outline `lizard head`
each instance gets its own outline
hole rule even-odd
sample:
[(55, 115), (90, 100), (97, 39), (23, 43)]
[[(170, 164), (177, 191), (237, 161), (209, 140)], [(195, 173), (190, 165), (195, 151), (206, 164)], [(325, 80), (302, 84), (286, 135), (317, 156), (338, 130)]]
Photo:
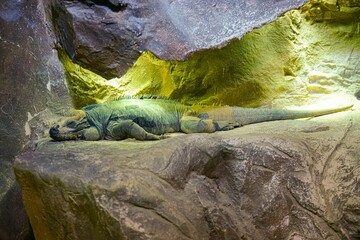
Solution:
[(90, 125), (87, 120), (85, 113), (82, 112), (66, 119), (60, 124), (57, 125), (50, 128), (49, 133), (50, 137), (54, 140), (58, 141), (71, 140), (81, 139), (83, 136), (83, 131), (90, 127)]

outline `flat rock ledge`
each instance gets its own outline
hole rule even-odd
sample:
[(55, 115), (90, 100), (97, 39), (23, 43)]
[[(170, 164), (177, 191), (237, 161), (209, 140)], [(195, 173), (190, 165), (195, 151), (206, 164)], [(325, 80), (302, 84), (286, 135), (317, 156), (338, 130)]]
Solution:
[(293, 120), (264, 123), (247, 126), (232, 131), (209, 134), (182, 135), (159, 141), (143, 142), (129, 140), (117, 142), (108, 141), (92, 142), (48, 142), (34, 151), (24, 153), (15, 160), (15, 173), (23, 191), (25, 205), (37, 239), (167, 239), (324, 239), (360, 239), (360, 111), (348, 111), (309, 120)]

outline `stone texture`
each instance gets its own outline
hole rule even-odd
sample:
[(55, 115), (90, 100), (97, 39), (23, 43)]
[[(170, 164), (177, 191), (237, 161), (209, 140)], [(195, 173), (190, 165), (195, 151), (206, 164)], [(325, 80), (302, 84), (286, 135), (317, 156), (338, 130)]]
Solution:
[[(88, 87), (82, 87), (82, 82), (88, 81), (90, 86), (95, 85), (86, 78), (81, 80), (74, 78), (68, 86), (77, 90), (79, 98), (85, 95), (87, 99), (102, 99), (104, 95), (102, 89), (112, 85), (117, 91), (110, 90), (105, 96), (118, 94), (133, 95), (163, 95), (190, 104), (200, 103), (207, 105), (235, 105), (249, 107), (257, 107), (265, 105), (269, 107), (286, 107), (290, 105), (301, 105), (319, 101), (319, 98), (331, 94), (342, 92), (353, 95), (360, 90), (360, 69), (359, 62), (360, 57), (359, 30), (358, 25), (360, 13), (359, 7), (348, 7), (346, 12), (342, 3), (339, 11), (336, 5), (336, 1), (322, 1), (312, 0), (299, 9), (290, 11), (277, 19), (273, 22), (252, 31), (239, 40), (234, 40), (224, 47), (200, 51), (192, 54), (184, 61), (166, 61), (158, 58), (149, 52), (144, 52), (126, 74), (103, 83), (103, 87), (98, 91), (88, 91)], [(78, 106), (85, 102), (79, 101)]]
[(15, 168), (16, 176), (23, 190), (25, 203), (37, 239), (132, 239), (328, 239), (358, 239), (360, 235), (360, 192), (359, 177), (360, 115), (359, 105), (356, 111), (349, 111), (308, 120), (293, 120), (255, 124), (230, 131), (211, 134), (182, 135), (155, 142), (124, 141), (116, 142), (107, 141), (93, 142), (48, 142), (40, 145), (36, 151), (24, 153), (16, 159)]
[[(0, 96), (0, 239), (33, 239), (32, 232), (21, 199), (19, 186), (15, 181), (12, 167), (14, 156), (21, 152), (29, 140), (34, 141), (46, 135), (54, 113), (62, 114), (70, 107), (72, 99), (78, 108), (83, 104), (101, 101), (112, 95), (108, 90), (117, 85), (110, 81), (99, 88), (104, 91), (100, 94), (90, 95), (98, 85), (85, 85), (86, 81), (81, 81), (82, 87), (78, 92), (69, 91), (76, 94), (71, 100), (65, 81), (63, 67), (59, 61), (54, 45), (62, 42), (70, 53), (73, 42), (65, 42), (65, 38), (85, 43), (92, 36), (103, 32), (92, 32), (79, 38), (75, 38), (75, 32), (67, 31), (72, 28), (68, 8), (73, 11), (82, 4), (75, 1), (37, 0), (23, 1), (3, 0), (0, 6), (0, 77), (1, 81)], [(260, 71), (245, 70), (256, 74), (247, 76), (246, 80), (257, 79), (264, 79), (266, 89), (277, 78), (277, 84), (272, 85), (270, 93), (275, 89), (283, 89), (285, 79), (288, 83), (282, 97), (289, 100), (281, 103), (282, 107), (300, 96), (305, 100), (319, 93), (333, 91), (331, 82), (341, 85), (340, 89), (352, 94), (359, 91), (359, 44), (351, 39), (357, 40), (359, 35), (358, 24), (358, 1), (339, 1), (340, 13), (336, 12), (336, 1), (328, 1), (314, 1), (317, 5), (311, 4), (311, 12), (305, 7), (302, 13), (309, 19), (304, 26), (291, 19), (277, 35), (270, 31), (268, 35), (257, 30), (250, 38), (249, 44), (240, 51), (246, 58), (235, 58), (262, 67)], [(133, 8), (124, 1), (94, 1), (101, 5), (84, 0), (81, 11), (77, 17), (81, 18), (85, 16), (90, 19), (90, 25), (77, 26), (86, 30), (99, 20), (93, 12), (94, 8), (100, 15), (106, 13), (104, 22), (100, 24), (110, 31), (100, 37), (105, 43), (120, 49), (124, 46), (133, 46), (136, 50), (112, 53), (108, 48), (101, 54), (102, 48), (90, 44), (92, 48), (83, 47), (78, 53), (79, 58), (85, 62), (89, 59), (99, 59), (95, 63), (105, 67), (98, 71), (105, 76), (118, 75), (125, 71), (143, 48), (137, 47), (146, 42), (159, 51), (180, 52), (168, 47), (164, 49), (154, 41), (159, 34), (172, 41), (183, 30), (177, 29), (165, 34), (158, 26), (153, 27), (148, 33), (137, 36), (138, 21), (150, 21), (160, 15), (152, 16), (153, 11), (137, 12), (145, 5), (139, 4), (139, 8)], [(224, 54), (212, 55), (205, 60), (199, 52), (199, 61), (186, 66), (183, 74), (181, 68), (176, 69), (176, 78), (182, 88), (172, 95), (183, 100), (199, 102), (198, 96), (203, 94), (210, 96), (218, 92), (219, 88), (214, 88), (209, 91), (203, 88), (197, 89), (203, 85), (212, 86), (217, 82), (218, 86), (224, 86), (224, 75), (231, 80), (240, 75), (238, 71), (231, 75), (225, 75), (236, 67), (236, 64), (226, 65), (225, 72), (221, 61), (215, 61), (209, 64), (220, 68), (206, 68), (206, 61), (214, 57), (232, 58), (233, 51)], [(247, 82), (229, 91), (225, 87), (224, 92), (246, 105), (263, 105), (278, 95), (266, 94)], [(164, 86), (161, 93), (170, 95), (173, 82), (166, 80), (163, 71), (153, 73), (142, 78), (131, 79), (137, 85), (130, 93), (143, 93), (158, 94), (159, 82), (143, 82), (149, 77), (157, 77)], [(342, 225), (345, 233), (353, 231), (351, 221), (356, 222), (356, 204), (351, 205), (351, 199), (344, 205), (347, 213), (342, 220), (336, 221), (339, 211), (335, 211), (330, 223), (338, 230)], [(135, 14), (132, 20), (124, 22), (130, 26), (119, 27), (119, 32), (125, 36), (135, 36), (135, 40), (123, 43), (121, 38), (113, 35), (111, 17), (122, 13)], [(271, 41), (271, 46), (283, 46), (279, 41), (290, 47), (298, 41), (303, 43), (291, 56), (284, 55), (290, 48), (267, 52), (265, 47), (259, 47), (259, 43)], [(214, 237), (222, 235), (218, 224), (223, 224), (221, 211), (216, 212), (211, 204), (207, 203), (217, 217), (205, 215), (215, 223), (207, 227)], [(82, 214), (70, 216), (72, 221), (82, 221), (87, 211), (82, 210)], [(321, 11), (326, 11), (318, 19), (312, 20), (310, 12), (317, 13), (319, 6)], [(230, 13), (220, 4), (214, 6), (210, 4), (208, 8)], [(162, 9), (174, 11), (172, 7), (183, 2), (172, 2), (173, 5), (166, 3)], [(196, 78), (186, 81), (203, 63), (202, 74), (194, 74)], [(189, 53), (194, 50), (181, 48), (182, 42), (172, 42), (184, 52)], [(276, 67), (261, 62), (270, 57), (272, 63), (282, 63)], [(113, 64), (101, 65), (102, 59), (115, 59)], [(293, 72), (297, 81), (300, 76), (300, 85), (306, 87), (298, 89), (295, 84)], [(114, 92), (121, 93), (126, 92), (125, 84)], [(190, 235), (196, 235), (190, 226), (185, 232)], [(56, 38), (53, 33), (63, 31), (60, 35), (62, 39)], [(77, 71), (65, 73), (73, 76), (84, 70)], [(309, 78), (313, 84), (310, 89), (306, 88)], [(204, 103), (217, 103), (219, 99), (209, 100)], [(261, 35), (265, 38), (254, 41), (256, 35)], [(166, 26), (172, 21), (160, 19)], [(196, 39), (190, 45), (201, 46)], [(199, 28), (193, 33), (197, 33), (208, 28)], [(152, 86), (143, 91), (141, 87), (145, 85)], [(68, 155), (78, 157), (85, 154), (79, 152), (75, 155)], [(188, 5), (183, 5), (182, 11), (187, 11)], [(52, 26), (51, 19), (56, 20), (57, 25)], [(240, 226), (233, 229), (243, 229), (252, 229)], [(257, 1), (246, 1), (249, 6)], [(217, 41), (215, 37), (210, 39), (216, 45)], [(310, 41), (306, 40), (308, 36), (315, 36)], [(204, 77), (205, 82), (195, 82)], [(96, 226), (96, 231), (106, 228)], [(299, 72), (297, 66), (305, 66)], [(338, 196), (332, 202), (339, 203)], [(320, 58), (312, 58), (320, 53)], [(322, 32), (320, 37), (314, 33)], [(308, 60), (305, 65), (298, 64)], [(87, 232), (80, 227), (78, 231)], [(169, 183), (173, 187), (175, 180)], [(280, 6), (282, 1), (275, 1)], [(104, 211), (104, 218), (109, 219)], [(252, 95), (241, 95), (252, 92)], [(88, 149), (77, 146), (81, 150)], [(137, 69), (143, 69), (138, 64)], [(112, 224), (116, 220), (109, 220)], [(236, 218), (230, 213), (231, 218)], [(96, 218), (91, 218), (94, 223)], [(158, 2), (153, 4), (160, 6)], [(113, 233), (111, 229), (106, 231)]]
[(19, 154), (29, 140), (31, 130), (27, 122), (38, 113), (48, 107), (57, 113), (64, 106), (71, 104), (63, 73), (62, 67), (53, 48), (53, 42), (51, 34), (47, 30), (41, 1), (34, 0), (24, 1), (2, 0), (0, 6), (0, 134), (1, 138), (0, 143), (0, 240), (25, 239), (34, 239), (22, 201), (20, 188), (16, 182), (12, 167), (15, 155)]
[(215, 0), (177, 1), (141, 1), (137, 0), (115, 1), (76, 0), (66, 1), (50, 1), (49, 12), (59, 42), (73, 60), (82, 66), (97, 73), (102, 76), (108, 78), (122, 75), (136, 60), (142, 51), (149, 50), (162, 59), (170, 59), (183, 60), (191, 53), (203, 49), (207, 49), (226, 45), (230, 39), (240, 38), (246, 33), (257, 27), (276, 19), (276, 17), (290, 9), (299, 7), (304, 4), (307, 0), (295, 0), (289, 1), (267, 0), (245, 1), (231, 0), (219, 2)]

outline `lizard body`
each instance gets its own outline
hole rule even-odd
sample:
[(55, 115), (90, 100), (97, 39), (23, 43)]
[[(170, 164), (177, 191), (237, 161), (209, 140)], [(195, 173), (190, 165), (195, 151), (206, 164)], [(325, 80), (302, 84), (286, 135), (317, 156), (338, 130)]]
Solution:
[(119, 140), (129, 138), (135, 138), (139, 140), (156, 140), (164, 138), (163, 134), (176, 132), (193, 133), (209, 133), (228, 130), (241, 126), (254, 123), (278, 120), (293, 119), (313, 117), (329, 114), (349, 109), (351, 106), (342, 107), (324, 110), (295, 110), (273, 109), (261, 109), (234, 107), (216, 107), (192, 112), (190, 107), (171, 100), (154, 98), (126, 98), (102, 104), (95, 104), (85, 107), (79, 111), (81, 117), (78, 119), (68, 119), (61, 127), (58, 125), (51, 128), (49, 132), (51, 137), (55, 140), (73, 140), (77, 139), (92, 140), (110, 139), (115, 140)]

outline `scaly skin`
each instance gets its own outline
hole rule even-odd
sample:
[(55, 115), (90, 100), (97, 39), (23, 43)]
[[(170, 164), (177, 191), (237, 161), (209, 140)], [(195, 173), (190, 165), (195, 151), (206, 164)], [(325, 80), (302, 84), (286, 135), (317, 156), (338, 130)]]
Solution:
[(81, 139), (88, 140), (95, 140), (106, 139), (119, 140), (129, 138), (134, 138), (140, 140), (158, 140), (166, 137), (162, 134), (177, 132), (192, 133), (211, 133), (217, 131), (226, 131), (241, 126), (254, 123), (278, 120), (314, 117), (346, 110), (353, 106), (349, 106), (325, 110), (302, 111), (296, 110), (266, 109), (257, 109), (234, 107), (217, 107), (205, 110), (199, 110), (195, 113), (191, 111), (191, 108), (179, 103), (170, 100), (149, 98), (151, 99), (123, 99), (103, 104), (96, 104), (88, 106), (78, 111), (78, 118), (72, 118), (67, 121), (61, 126), (52, 127), (49, 132), (51, 137), (57, 141)]

